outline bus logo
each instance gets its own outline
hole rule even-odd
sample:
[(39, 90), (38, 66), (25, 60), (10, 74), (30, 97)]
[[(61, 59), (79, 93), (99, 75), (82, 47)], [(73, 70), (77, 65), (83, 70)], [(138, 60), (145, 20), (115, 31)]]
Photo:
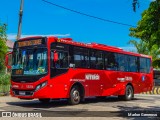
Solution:
[(86, 80), (100, 80), (100, 76), (97, 74), (86, 74), (85, 77)]
[(146, 79), (144, 75), (142, 77), (142, 81), (146, 81), (144, 80)]

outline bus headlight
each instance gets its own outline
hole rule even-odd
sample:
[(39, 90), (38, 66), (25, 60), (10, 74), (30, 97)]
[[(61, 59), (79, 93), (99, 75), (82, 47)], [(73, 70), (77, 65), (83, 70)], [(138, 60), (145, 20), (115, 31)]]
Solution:
[(47, 85), (47, 81), (44, 82), (38, 85), (37, 86), (35, 90), (36, 91), (46, 86)]
[(41, 87), (42, 86), (38, 85), (35, 90), (36, 91), (40, 89)]
[(46, 86), (47, 82), (43, 82), (41, 85), (41, 87), (42, 87)]

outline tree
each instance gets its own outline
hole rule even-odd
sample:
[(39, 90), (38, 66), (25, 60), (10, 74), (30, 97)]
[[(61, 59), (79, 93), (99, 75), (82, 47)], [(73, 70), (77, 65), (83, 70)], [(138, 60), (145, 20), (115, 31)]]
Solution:
[(156, 0), (152, 2), (151, 1), (149, 8), (142, 13), (142, 18), (138, 23), (137, 27), (131, 27), (130, 30), (130, 36), (133, 37), (140, 39), (140, 41), (138, 42), (134, 40), (131, 40), (129, 43), (134, 45), (137, 49), (137, 52), (145, 54), (150, 55), (153, 57), (153, 66), (156, 67), (160, 67), (160, 49), (159, 50), (160, 44), (160, 0)]
[(5, 68), (4, 63), (4, 58), (7, 51), (6, 40), (7, 42), (6, 28), (6, 24), (1, 24), (0, 22), (0, 71), (1, 71)]
[(139, 42), (135, 40), (131, 40), (127, 43), (134, 45), (134, 46), (136, 49), (138, 53), (145, 54), (148, 52), (147, 47), (148, 46), (146, 42), (142, 41)]
[(141, 40), (146, 42), (150, 44), (149, 48), (153, 47), (151, 46), (155, 44), (157, 44), (160, 48), (160, 36), (159, 38), (160, 34), (160, 0), (156, 0), (156, 1), (150, 3), (150, 4), (149, 8), (142, 13), (142, 18), (138, 23), (137, 27), (135, 28), (131, 27), (130, 30), (130, 36), (141, 39)]

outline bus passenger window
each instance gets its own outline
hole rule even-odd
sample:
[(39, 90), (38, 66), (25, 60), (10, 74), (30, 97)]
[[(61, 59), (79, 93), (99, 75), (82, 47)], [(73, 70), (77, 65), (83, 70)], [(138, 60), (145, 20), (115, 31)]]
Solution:
[(114, 53), (109, 52), (105, 53), (105, 61), (106, 69), (109, 70), (117, 70), (117, 65), (118, 65), (115, 58), (115, 53)]
[(65, 51), (57, 50), (58, 56), (58, 62), (57, 60), (54, 64), (53, 60), (54, 58), (53, 59), (54, 56), (52, 51), (51, 53), (51, 67), (58, 68), (68, 68), (69, 66), (69, 55), (67, 51)]
[(103, 69), (104, 68), (103, 59), (103, 53), (101, 51), (97, 51), (99, 52), (96, 52), (97, 61), (96, 64), (96, 68), (99, 69)]
[(140, 58), (140, 72), (145, 73), (149, 73), (150, 72), (151, 60), (147, 58)]
[(79, 47), (74, 47), (74, 51), (73, 49), (74, 53), (74, 56), (73, 54), (74, 58), (74, 61), (75, 67), (80, 68), (88, 68), (89, 66), (89, 53), (88, 49)]
[(138, 58), (135, 56), (129, 56), (128, 60), (129, 62), (129, 72), (138, 72)]
[(90, 55), (90, 68), (96, 68), (96, 59), (95, 52), (92, 51)]
[(104, 69), (103, 55), (102, 51), (100, 51), (92, 50), (90, 53), (90, 68), (97, 69)]
[(117, 54), (116, 56), (116, 60), (118, 64), (118, 66), (117, 66), (119, 71), (123, 71), (127, 72), (128, 70), (128, 56), (124, 54)]

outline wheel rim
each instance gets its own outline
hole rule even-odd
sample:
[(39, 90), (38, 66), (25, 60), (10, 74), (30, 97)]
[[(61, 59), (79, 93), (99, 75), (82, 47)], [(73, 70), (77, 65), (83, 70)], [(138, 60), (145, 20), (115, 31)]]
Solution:
[(73, 100), (76, 102), (78, 102), (80, 98), (79, 93), (77, 90), (75, 90), (72, 95)]
[(126, 93), (128, 98), (131, 98), (132, 96), (132, 90), (130, 88), (126, 91), (128, 92)]

